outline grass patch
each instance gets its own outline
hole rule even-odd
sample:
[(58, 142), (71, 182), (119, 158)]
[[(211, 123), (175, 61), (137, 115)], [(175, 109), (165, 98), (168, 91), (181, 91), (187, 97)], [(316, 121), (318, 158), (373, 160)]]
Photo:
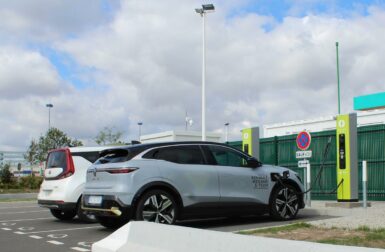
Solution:
[(385, 229), (371, 229), (366, 226), (362, 226), (356, 229), (348, 229), (335, 227), (331, 228), (321, 228), (305, 223), (298, 223), (284, 226), (261, 229), (238, 232), (241, 234), (270, 237), (283, 239), (308, 241), (338, 245), (357, 246), (377, 248), (385, 248)]
[(279, 232), (290, 232), (290, 231), (302, 228), (309, 228), (313, 227), (313, 226), (307, 223), (300, 222), (298, 223), (292, 224), (283, 226), (267, 228), (253, 230), (241, 231), (237, 232), (240, 234), (250, 235), (255, 234), (268, 233), (275, 234)]
[(38, 193), (39, 191), (39, 189), (0, 189), (0, 194), (4, 194), (21, 193)]

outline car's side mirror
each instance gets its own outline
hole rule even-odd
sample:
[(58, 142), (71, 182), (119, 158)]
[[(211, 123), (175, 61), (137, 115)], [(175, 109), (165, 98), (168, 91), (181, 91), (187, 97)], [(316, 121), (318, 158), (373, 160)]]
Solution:
[(248, 158), (247, 161), (247, 166), (252, 168), (256, 168), (260, 166), (261, 166), (261, 164), (257, 159), (253, 158)]

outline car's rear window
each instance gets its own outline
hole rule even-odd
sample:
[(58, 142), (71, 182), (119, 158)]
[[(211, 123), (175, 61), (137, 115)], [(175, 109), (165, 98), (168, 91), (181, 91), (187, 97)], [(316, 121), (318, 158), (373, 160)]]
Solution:
[(114, 163), (124, 162), (128, 161), (138, 154), (142, 151), (142, 148), (131, 148), (129, 149), (111, 149), (103, 151), (100, 155), (100, 157), (95, 163), (95, 164)]
[(53, 168), (57, 168), (59, 167), (64, 169), (67, 167), (66, 152), (64, 151), (55, 151), (50, 153), (49, 152), (47, 163), (47, 169)]
[(72, 153), (73, 158), (74, 156), (78, 156), (82, 157), (92, 163), (93, 163), (99, 158), (100, 154), (100, 152), (98, 151), (95, 151), (91, 152), (76, 152)]

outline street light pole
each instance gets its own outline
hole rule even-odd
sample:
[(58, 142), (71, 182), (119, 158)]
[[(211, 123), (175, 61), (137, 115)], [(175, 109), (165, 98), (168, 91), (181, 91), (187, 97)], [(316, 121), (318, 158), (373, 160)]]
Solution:
[(142, 122), (138, 122), (139, 130), (139, 135), (138, 139), (140, 142), (141, 132), (141, 126), (144, 124)]
[(338, 114), (340, 114), (340, 82), (339, 65), (339, 52), (338, 48), (339, 44), (340, 43), (336, 42), (336, 55), (337, 71), (337, 76), (338, 92)]
[(202, 141), (206, 141), (206, 96), (205, 92), (206, 86), (205, 88), (206, 69), (205, 46), (206, 48), (205, 37), (205, 19), (206, 13), (213, 12), (215, 11), (215, 8), (213, 4), (205, 4), (207, 5), (202, 5), (202, 8), (195, 9), (195, 10), (202, 18), (202, 70)]
[(48, 113), (49, 115), (48, 120), (49, 118), (48, 123), (48, 129), (49, 131), (51, 127), (50, 124), (50, 111), (52, 107), (53, 109), (53, 104), (46, 104), (47, 109), (48, 107)]
[(229, 123), (228, 122), (224, 124), (225, 126), (225, 141), (227, 144), (228, 140), (228, 131)]

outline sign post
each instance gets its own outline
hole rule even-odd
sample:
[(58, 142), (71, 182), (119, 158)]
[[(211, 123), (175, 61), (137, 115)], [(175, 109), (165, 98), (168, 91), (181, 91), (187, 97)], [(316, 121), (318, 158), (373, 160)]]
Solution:
[[(299, 161), (298, 162), (298, 167), (303, 168), (304, 168), (304, 183), (305, 191), (307, 191), (311, 186), (311, 168), (310, 163), (307, 159), (307, 158), (311, 158), (312, 154), (312, 151), (307, 149), (310, 147), (311, 140), (311, 136), (310, 133), (306, 131), (301, 131), (297, 136), (296, 141), (297, 147), (301, 150), (296, 152), (296, 158), (299, 159), (304, 159)], [(306, 205), (310, 207), (311, 205), (311, 193), (309, 192), (305, 194), (306, 198)]]

